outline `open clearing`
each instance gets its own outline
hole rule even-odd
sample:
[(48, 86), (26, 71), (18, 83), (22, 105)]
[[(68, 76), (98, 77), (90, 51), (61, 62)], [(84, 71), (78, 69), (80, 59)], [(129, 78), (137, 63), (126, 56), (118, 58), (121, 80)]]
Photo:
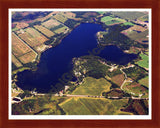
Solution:
[(110, 89), (111, 83), (110, 83), (106, 80), (104, 78), (96, 79), (91, 77), (87, 77), (84, 79), (84, 83), (83, 83), (78, 87), (74, 90), (72, 94), (75, 95), (95, 95), (93, 96), (98, 95), (96, 96), (100, 95), (98, 96), (102, 95), (102, 92), (107, 91), (111, 90)]
[(115, 100), (103, 99), (86, 98), (70, 98), (70, 99), (66, 101), (59, 104), (61, 108), (65, 111), (67, 115), (110, 115), (123, 114), (130, 115), (130, 113), (128, 113), (120, 111), (120, 108), (127, 104), (128, 103), (128, 99)]

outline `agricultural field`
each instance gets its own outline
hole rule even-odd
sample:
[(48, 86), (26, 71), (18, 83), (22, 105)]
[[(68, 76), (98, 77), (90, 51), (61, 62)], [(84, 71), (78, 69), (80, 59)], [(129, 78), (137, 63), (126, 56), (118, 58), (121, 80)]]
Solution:
[(54, 31), (56, 34), (64, 33), (68, 31), (70, 29), (66, 26), (62, 26), (64, 27), (59, 28)]
[(142, 44), (148, 44), (148, 36), (149, 32), (148, 34), (148, 28), (137, 25), (135, 25), (127, 29), (122, 31), (121, 33), (127, 36), (131, 39), (136, 41)]
[(118, 115), (122, 114), (131, 115), (131, 113), (128, 113), (120, 111), (120, 107), (121, 108), (128, 103), (128, 101), (127, 99), (117, 100), (100, 99), (87, 98), (72, 98), (68, 100), (59, 104), (61, 108), (65, 111), (66, 115), (115, 115), (119, 114)]
[(130, 94), (129, 94), (125, 92), (120, 89), (116, 88), (118, 89), (112, 89), (111, 91), (107, 92), (103, 92), (103, 96), (107, 97), (105, 98), (111, 97), (109, 98), (116, 97), (120, 97), (118, 98), (126, 97), (130, 97)]
[(16, 34), (12, 32), (12, 50), (13, 54), (17, 57), (22, 56), (22, 55), (31, 51), (30, 47), (25, 44), (19, 37), (15, 35)]
[(29, 26), (29, 24), (24, 22), (15, 22), (14, 25), (15, 23), (15, 28), (20, 29), (21, 29), (25, 28)]
[(101, 18), (101, 22), (105, 22), (113, 19), (115, 18), (108, 16), (104, 16), (106, 17)]
[(55, 35), (53, 32), (46, 28), (40, 25), (35, 25), (34, 28), (35, 28), (48, 37), (51, 37)]
[(142, 44), (148, 44), (148, 30), (147, 30), (143, 32), (138, 33), (140, 32), (133, 31), (132, 33), (131, 33), (127, 35), (127, 36), (133, 40), (134, 40)]
[(49, 12), (49, 14), (43, 17), (38, 17), (40, 18), (35, 19), (35, 21), (41, 21), (42, 22), (50, 18), (51, 17), (53, 17), (51, 16), (60, 12), (54, 11), (53, 12)]
[(101, 18), (101, 22), (103, 22), (107, 25), (114, 25), (114, 24), (126, 22), (124, 19), (117, 18), (109, 17), (111, 16), (108, 16)]
[(147, 89), (140, 84), (136, 82), (130, 83), (131, 82), (126, 82), (123, 87), (123, 90), (127, 91), (126, 92), (135, 96), (144, 96), (145, 94), (145, 97), (148, 97), (148, 89)]
[(137, 25), (135, 25), (127, 29), (122, 31), (121, 33), (126, 34), (124, 35), (128, 35), (134, 32), (138, 31), (140, 34), (140, 32), (144, 32), (147, 28)]
[(50, 19), (46, 21), (41, 24), (43, 25), (47, 28), (50, 29), (55, 27), (56, 26), (60, 25), (61, 23), (56, 20), (52, 19)]
[(70, 12), (60, 12), (59, 14), (64, 16), (65, 17), (72, 19), (75, 19), (76, 14), (69, 11)]
[(106, 21), (105, 24), (107, 25), (111, 25), (116, 24), (121, 22), (117, 20), (108, 20), (110, 21)]
[(149, 20), (149, 19), (148, 15), (145, 15), (137, 19), (144, 22)]
[(16, 67), (20, 67), (23, 66), (19, 60), (12, 54), (12, 61)]
[[(149, 78), (148, 74), (149, 68), (149, 18), (148, 12), (116, 12), (108, 11), (104, 12), (84, 11), (78, 11), (74, 12), (70, 11), (38, 11), (30, 11), (13, 12), (11, 19), (11, 29), (12, 33), (11, 38), (12, 52), (11, 65), (12, 63), (11, 92), (14, 97), (10, 97), (12, 101), (12, 115), (134, 115), (144, 115), (148, 114), (149, 98)], [(79, 33), (86, 37), (76, 42), (78, 47), (74, 47), (74, 50), (65, 48), (72, 48), (75, 41), (69, 38), (75, 38), (80, 37)], [(61, 54), (57, 54), (64, 50), (64, 48), (66, 53), (72, 51), (73, 55), (62, 53), (66, 55), (66, 59), (61, 58)], [(70, 44), (59, 46), (64, 38), (70, 39)], [(64, 76), (63, 71), (68, 73), (72, 76), (71, 80), (68, 75)], [(72, 30), (73, 36), (66, 37)], [(16, 101), (15, 97), (19, 97), (23, 100)], [(55, 59), (60, 58), (61, 64)], [(89, 55), (82, 56), (83, 52)], [(133, 53), (137, 55), (129, 55), (129, 53)], [(55, 54), (51, 55), (54, 49)], [(99, 50), (104, 50), (101, 54)], [(41, 62), (43, 66), (38, 66)], [(80, 49), (84, 47), (84, 51)], [(46, 62), (46, 58), (50, 58)], [(22, 72), (27, 69), (29, 71)], [(87, 30), (84, 34), (84, 29)], [(89, 42), (88, 44), (84, 42)], [(58, 77), (53, 77), (55, 75)]]
[(84, 79), (84, 83), (83, 83), (78, 87), (74, 90), (72, 94), (75, 95), (91, 95), (98, 96), (102, 95), (102, 92), (107, 91), (111, 90), (110, 89), (111, 83), (110, 83), (106, 80), (104, 78), (96, 79), (91, 77), (87, 77)]
[(33, 48), (42, 44), (46, 41), (48, 40), (48, 39), (36, 30), (33, 28), (27, 28), (23, 31), (25, 32), (20, 33), (18, 36), (22, 39), (28, 44), (32, 47), (33, 47)]
[(141, 52), (140, 57), (143, 59), (137, 62), (137, 64), (141, 67), (148, 69), (149, 67), (149, 57), (146, 55), (142, 53)]
[(99, 14), (103, 14), (107, 12), (102, 11), (98, 11)]
[(57, 14), (52, 17), (59, 21), (63, 23), (66, 21), (67, 21), (68, 18), (63, 15), (62, 15), (58, 13), (59, 14)]
[(123, 19), (132, 20), (134, 20), (147, 14), (144, 13), (146, 12), (136, 12), (132, 11), (134, 12), (111, 12), (112, 15), (117, 16)]
[(148, 88), (149, 88), (149, 77), (147, 75), (146, 77), (139, 80), (138, 82), (142, 85)]
[(120, 75), (113, 76), (111, 79), (111, 81), (119, 86), (121, 86), (123, 82), (125, 77), (124, 76), (123, 74), (118, 74)]
[(128, 25), (131, 26), (136, 25), (130, 22), (124, 22), (123, 25), (127, 25), (126, 26)]
[(129, 101), (132, 102), (124, 109), (122, 110), (126, 112), (131, 112), (135, 115), (148, 115), (148, 100), (133, 100)]
[(97, 15), (97, 13), (95, 12), (87, 12), (81, 16), (85, 18), (92, 17), (96, 17)]
[(34, 62), (37, 55), (38, 54), (32, 51), (30, 52), (29, 52), (25, 54), (24, 55), (19, 57), (19, 60), (24, 64), (31, 62)]

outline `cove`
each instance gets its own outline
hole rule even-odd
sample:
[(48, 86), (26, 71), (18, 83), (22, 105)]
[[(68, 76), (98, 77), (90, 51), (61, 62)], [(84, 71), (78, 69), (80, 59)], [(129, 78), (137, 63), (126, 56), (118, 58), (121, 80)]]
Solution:
[[(26, 90), (33, 90), (34, 88), (38, 89), (35, 91), (40, 92), (47, 92), (51, 89), (51, 85), (55, 86), (54, 85), (59, 82), (59, 80), (63, 74), (72, 70), (72, 58), (87, 55), (89, 55), (88, 51), (93, 51), (91, 50), (97, 47), (96, 33), (99, 31), (104, 31), (101, 25), (97, 24), (89, 23), (82, 23), (82, 24), (73, 30), (69, 35), (65, 37), (59, 45), (54, 48), (49, 49), (42, 53), (41, 56), (40, 61), (39, 63), (36, 71), (26, 70), (17, 74), (18, 78), (17, 79), (17, 84), (21, 89)], [(105, 59), (117, 64), (122, 64), (122, 65), (126, 64), (137, 57), (136, 56), (135, 54), (127, 54), (122, 51), (122, 50), (115, 46), (106, 46), (103, 51), (99, 54), (100, 57), (105, 58)]]

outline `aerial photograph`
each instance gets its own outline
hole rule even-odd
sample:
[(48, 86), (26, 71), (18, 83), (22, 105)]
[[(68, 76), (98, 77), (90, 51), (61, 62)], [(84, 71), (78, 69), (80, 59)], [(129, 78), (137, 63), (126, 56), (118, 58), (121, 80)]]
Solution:
[(10, 39), (11, 37), (10, 46), (11, 50), (10, 55), (10, 79), (11, 77), (10, 84), (9, 83), (11, 115), (95, 115), (127, 115), (131, 116), (138, 115), (149, 115), (150, 87), (150, 76), (149, 74), (150, 70), (149, 66), (150, 62), (150, 35), (149, 33), (150, 29), (149, 11), (147, 10), (118, 11), (114, 10), (90, 10), (38, 10), (19, 10), (13, 9), (10, 14)]

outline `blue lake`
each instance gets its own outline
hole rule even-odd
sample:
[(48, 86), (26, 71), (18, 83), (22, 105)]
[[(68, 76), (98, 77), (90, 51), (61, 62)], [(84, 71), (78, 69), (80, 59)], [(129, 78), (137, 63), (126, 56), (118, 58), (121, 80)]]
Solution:
[[(92, 51), (92, 49), (97, 48), (96, 32), (100, 31), (104, 31), (101, 25), (97, 24), (87, 23), (82, 23), (82, 24), (72, 31), (69, 35), (65, 37), (59, 45), (54, 48), (49, 49), (42, 53), (41, 57), (40, 62), (38, 65), (38, 69), (35, 71), (26, 70), (22, 72), (18, 73), (18, 80), (17, 84), (20, 88), (25, 89), (32, 90), (36, 88), (38, 92), (48, 92), (52, 84), (54, 87), (54, 85), (59, 82), (59, 80), (62, 76), (63, 74), (72, 70), (72, 58), (87, 55), (89, 55), (88, 51)], [(137, 57), (135, 54), (127, 54), (122, 51), (122, 50), (115, 46), (108, 46), (104, 48), (104, 49), (98, 56), (117, 64), (122, 64), (122, 65), (126, 64)]]

